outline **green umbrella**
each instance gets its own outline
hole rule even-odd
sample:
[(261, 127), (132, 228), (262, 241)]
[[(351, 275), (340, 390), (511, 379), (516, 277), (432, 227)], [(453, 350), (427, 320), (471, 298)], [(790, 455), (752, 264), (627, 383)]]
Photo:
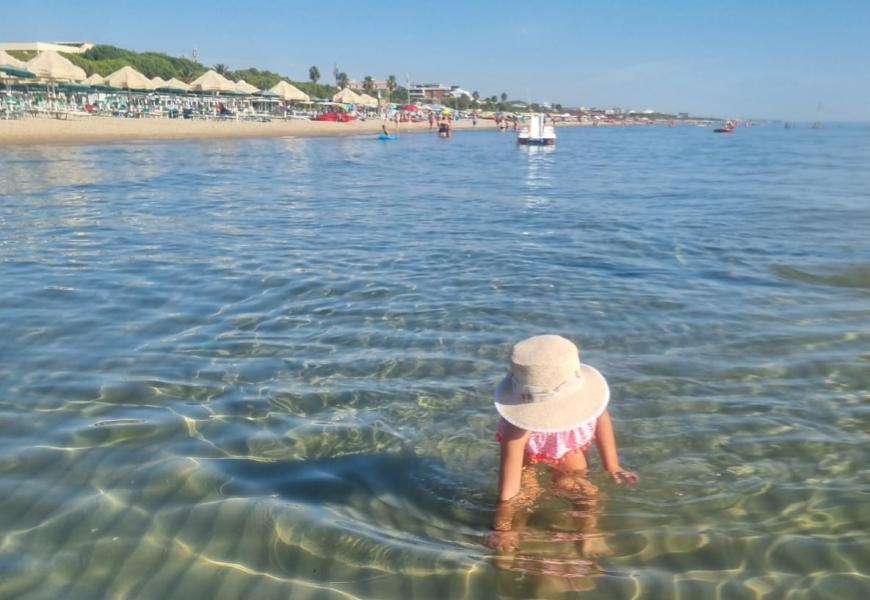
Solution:
[(72, 83), (58, 85), (57, 90), (64, 92), (88, 92), (92, 90), (92, 86), (88, 85)]
[(280, 95), (270, 90), (261, 90), (263, 91), (256, 92), (253, 94), (254, 96), (267, 97), (277, 97)]
[(37, 76), (29, 70), (11, 65), (0, 65), (0, 72), (3, 72), (13, 77), (20, 78), (34, 78)]

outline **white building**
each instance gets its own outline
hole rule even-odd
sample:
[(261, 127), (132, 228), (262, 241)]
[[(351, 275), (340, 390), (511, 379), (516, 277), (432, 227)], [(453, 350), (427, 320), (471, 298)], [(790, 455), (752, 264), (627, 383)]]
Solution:
[(70, 54), (81, 54), (92, 48), (95, 44), (84, 42), (5, 42), (0, 44), (0, 50), (9, 51), (20, 51), (37, 52), (52, 51)]

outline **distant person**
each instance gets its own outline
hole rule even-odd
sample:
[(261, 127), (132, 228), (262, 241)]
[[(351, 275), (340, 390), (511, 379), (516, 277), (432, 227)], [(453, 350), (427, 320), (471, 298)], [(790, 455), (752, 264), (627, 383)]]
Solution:
[(434, 128), (435, 118), (433, 113), (429, 112), (428, 118), (429, 128), (430, 130)]
[(388, 137), (391, 136), (391, 135), (388, 129), (387, 128), (385, 123), (383, 124), (382, 125), (382, 134)]
[(445, 138), (450, 137), (451, 133), (451, 127), (449, 122), (446, 117), (442, 116), (439, 124), (438, 131), (438, 135)]

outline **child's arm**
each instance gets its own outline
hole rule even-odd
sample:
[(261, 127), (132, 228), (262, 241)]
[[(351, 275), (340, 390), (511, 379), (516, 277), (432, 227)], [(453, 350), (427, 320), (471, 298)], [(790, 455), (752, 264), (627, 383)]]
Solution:
[(493, 531), (487, 537), (486, 543), (491, 547), (501, 550), (509, 551), (517, 545), (517, 533), (512, 531), (515, 512), (521, 503), (519, 493), (521, 489), (524, 452), (530, 433), (507, 423), (502, 436), (499, 481), (498, 502), (493, 516), (492, 527)]
[(600, 456), (605, 469), (617, 483), (635, 483), (638, 479), (637, 473), (629, 471), (623, 470), (619, 463), (615, 437), (609, 412), (605, 410), (597, 420), (595, 441)]
[(525, 447), (531, 433), (514, 426), (506, 422), (501, 443), (501, 452), (499, 476), (499, 502), (505, 502), (517, 495), (520, 491)]

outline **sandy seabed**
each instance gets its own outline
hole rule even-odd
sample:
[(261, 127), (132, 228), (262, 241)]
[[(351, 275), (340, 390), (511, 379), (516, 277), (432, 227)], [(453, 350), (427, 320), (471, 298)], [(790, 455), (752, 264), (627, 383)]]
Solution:
[[(42, 117), (0, 121), (0, 146), (15, 145), (104, 143), (143, 140), (166, 140), (296, 136), (305, 137), (372, 134), (380, 132), (383, 121), (378, 119), (345, 123), (297, 120), (261, 122), (241, 121), (194, 120), (159, 118), (140, 119), (93, 116), (82, 116), (77, 118), (61, 119)], [(399, 123), (399, 133), (429, 131), (428, 122), (416, 123)], [(492, 129), (495, 125), (493, 121), (479, 119), (476, 129)], [(461, 121), (455, 124), (455, 130), (476, 128), (470, 121)], [(393, 131), (393, 123), (388, 125)]]

